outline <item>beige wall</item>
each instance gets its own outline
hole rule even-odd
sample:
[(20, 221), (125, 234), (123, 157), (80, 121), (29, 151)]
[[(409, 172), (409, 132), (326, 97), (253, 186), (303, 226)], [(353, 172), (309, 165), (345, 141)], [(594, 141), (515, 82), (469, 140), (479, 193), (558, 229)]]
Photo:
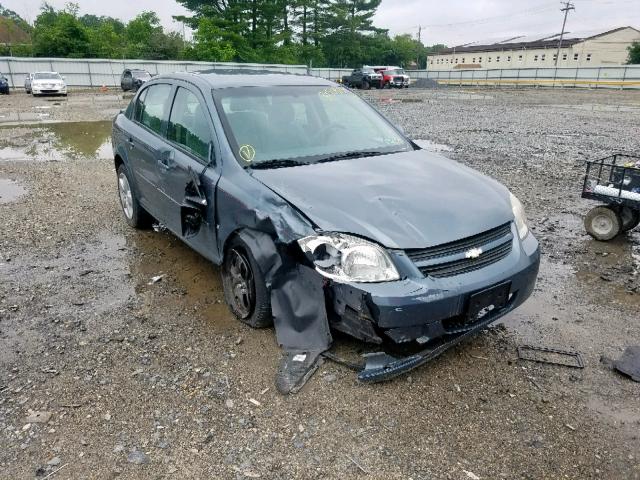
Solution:
[[(512, 50), (476, 52), (471, 53), (467, 52), (443, 55), (429, 56), (427, 60), (427, 70), (447, 70), (469, 68), (476, 68), (479, 64), (481, 69), (512, 68), (535, 68), (554, 67), (557, 48), (542, 49)], [(621, 65), (625, 63), (628, 55), (627, 48), (633, 41), (640, 41), (640, 32), (630, 28), (625, 29), (578, 43), (568, 48), (561, 48), (558, 67), (580, 67)]]

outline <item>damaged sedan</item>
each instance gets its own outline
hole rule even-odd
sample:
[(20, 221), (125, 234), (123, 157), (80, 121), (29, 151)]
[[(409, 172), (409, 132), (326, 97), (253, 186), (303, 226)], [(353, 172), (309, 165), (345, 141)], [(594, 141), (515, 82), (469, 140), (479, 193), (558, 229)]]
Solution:
[(221, 266), (225, 298), (236, 318), (253, 327), (275, 326), (277, 341), (284, 351), (275, 380), (280, 393), (296, 392), (314, 372), (322, 356), (331, 356), (332, 332), (343, 332), (376, 347), (356, 367), (360, 381), (375, 382), (391, 378), (431, 360), (450, 347), (471, 336), (523, 303), (533, 290), (539, 267), (539, 244), (528, 229), (522, 204), (502, 184), (443, 156), (423, 150), (359, 96), (329, 81), (307, 76), (257, 72), (219, 71), (162, 75), (144, 84), (128, 106), (114, 121), (112, 138), (119, 196), (125, 219), (132, 227), (142, 228), (157, 220), (211, 262)]

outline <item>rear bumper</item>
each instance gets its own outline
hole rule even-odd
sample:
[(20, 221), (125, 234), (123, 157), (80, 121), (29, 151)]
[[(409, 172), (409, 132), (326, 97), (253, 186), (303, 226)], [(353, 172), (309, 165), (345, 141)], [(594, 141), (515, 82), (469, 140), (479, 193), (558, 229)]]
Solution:
[[(492, 321), (521, 305), (532, 293), (538, 273), (540, 258), (538, 242), (531, 233), (522, 242), (515, 234), (512, 251), (508, 256), (497, 262), (478, 270), (445, 278), (434, 278), (424, 277), (416, 270), (417, 274), (400, 281), (374, 284), (333, 284), (332, 293), (335, 313), (342, 319), (336, 322), (337, 328), (355, 334), (349, 328), (357, 321), (361, 322), (358, 330), (365, 329), (368, 334), (360, 339), (372, 341), (378, 336), (377, 344), (387, 339), (399, 344), (417, 341), (421, 344), (449, 335), (458, 334), (475, 328), (475, 324), (466, 322), (469, 298), (475, 293), (506, 282), (510, 283), (509, 300), (501, 310), (491, 312)], [(397, 253), (396, 263), (411, 261)]]

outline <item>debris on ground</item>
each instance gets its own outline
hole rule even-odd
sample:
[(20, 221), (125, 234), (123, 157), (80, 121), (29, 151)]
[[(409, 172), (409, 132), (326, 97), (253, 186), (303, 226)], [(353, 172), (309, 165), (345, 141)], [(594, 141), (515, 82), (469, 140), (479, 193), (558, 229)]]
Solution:
[(626, 348), (621, 358), (613, 362), (613, 365), (616, 370), (627, 376), (636, 382), (640, 382), (640, 346), (631, 346)]
[(576, 352), (557, 349), (553, 348), (541, 347), (529, 345), (522, 345), (517, 348), (518, 359), (551, 364), (575, 368), (584, 368), (584, 362), (581, 354)]
[(155, 276), (151, 277), (150, 282), (149, 280), (148, 285), (152, 285), (162, 280), (166, 275), (167, 274), (162, 274)]

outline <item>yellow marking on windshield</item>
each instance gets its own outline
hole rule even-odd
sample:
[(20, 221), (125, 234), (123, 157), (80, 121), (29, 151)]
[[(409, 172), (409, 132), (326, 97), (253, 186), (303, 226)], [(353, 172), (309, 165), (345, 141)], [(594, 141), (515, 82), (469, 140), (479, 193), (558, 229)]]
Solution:
[(252, 145), (246, 144), (247, 145), (242, 145), (239, 150), (240, 155), (245, 161), (250, 162), (255, 158), (256, 153), (255, 149)]

